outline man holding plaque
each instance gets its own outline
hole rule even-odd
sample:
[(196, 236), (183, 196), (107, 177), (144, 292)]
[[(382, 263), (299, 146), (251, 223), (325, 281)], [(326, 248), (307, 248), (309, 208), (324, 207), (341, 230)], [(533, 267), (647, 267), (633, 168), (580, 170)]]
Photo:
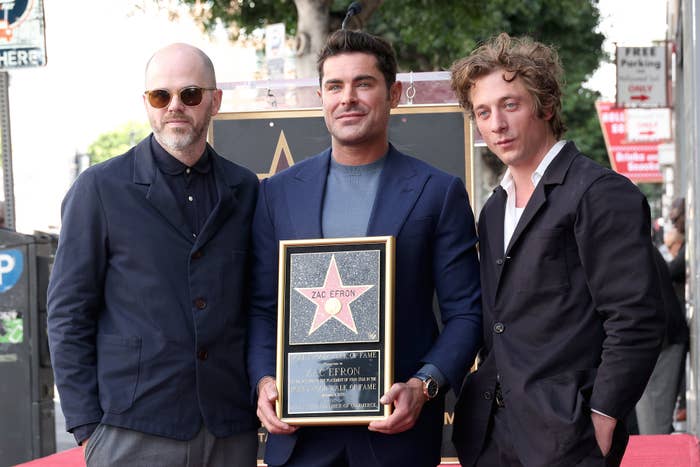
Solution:
[[(396, 60), (393, 49), (386, 41), (362, 32), (342, 30), (332, 34), (319, 57), (320, 96), (332, 147), (262, 182), (253, 225), (254, 244), (252, 298), (248, 352), (249, 374), (258, 398), (258, 416), (269, 432), (265, 460), (270, 466), (398, 466), (427, 467), (439, 464), (445, 393), (449, 388), (459, 388), (473, 361), (481, 339), (481, 303), (474, 221), (463, 181), (398, 151), (388, 141), (389, 111), (399, 103), (402, 83), (396, 81)], [(393, 404), (393, 414), (364, 426), (293, 426), (279, 420), (274, 407), (279, 396), (276, 386), (276, 327), (278, 279), (278, 247), (280, 240), (357, 237), (394, 236), (396, 245), (393, 373), (395, 382), (381, 398), (381, 404)], [(441, 333), (432, 307), (435, 294), (440, 307)], [(336, 270), (331, 266), (326, 280), (336, 280)], [(337, 325), (337, 319), (312, 326)], [(328, 314), (338, 310), (326, 307)]]
[(463, 466), (523, 466), (554, 467), (619, 465), (629, 437), (623, 422), (641, 395), (655, 363), (664, 333), (664, 318), (651, 237), (649, 205), (641, 192), (626, 178), (587, 159), (571, 141), (562, 140), (565, 129), (561, 114), (561, 65), (555, 49), (527, 38), (512, 38), (504, 33), (489, 41), (452, 66), (452, 84), (464, 108), (472, 116), (489, 149), (507, 166), (504, 177), (480, 212), (479, 228), (484, 314), (484, 345), (477, 370), (468, 376), (455, 409), (453, 439)]

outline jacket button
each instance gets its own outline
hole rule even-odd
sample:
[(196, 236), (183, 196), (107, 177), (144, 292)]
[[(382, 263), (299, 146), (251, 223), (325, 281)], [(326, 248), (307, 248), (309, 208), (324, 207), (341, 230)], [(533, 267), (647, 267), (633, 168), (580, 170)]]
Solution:
[(197, 358), (200, 360), (206, 360), (208, 357), (208, 352), (204, 349), (200, 349), (197, 353)]
[(501, 258), (499, 258), (496, 260), (496, 264), (500, 266), (504, 264), (504, 260)]
[(500, 322), (496, 322), (493, 327), (493, 331), (498, 334), (503, 333), (505, 328), (504, 324)]
[(203, 255), (203, 254), (201, 250), (198, 250), (193, 253), (192, 252), (191, 258), (196, 260), (197, 259), (201, 258)]
[(485, 391), (482, 395), (485, 400), (491, 400), (492, 398), (492, 396), (491, 392), (487, 391)]
[(202, 298), (198, 298), (194, 300), (194, 304), (195, 306), (198, 310), (202, 310), (206, 308), (207, 304), (206, 300)]

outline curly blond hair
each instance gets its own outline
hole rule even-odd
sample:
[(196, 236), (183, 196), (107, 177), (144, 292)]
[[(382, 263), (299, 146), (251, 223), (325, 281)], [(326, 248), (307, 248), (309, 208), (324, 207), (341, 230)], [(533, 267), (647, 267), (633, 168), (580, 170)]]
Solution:
[(470, 96), (470, 91), (478, 79), (497, 70), (503, 70), (503, 80), (510, 82), (519, 77), (527, 90), (533, 98), (535, 115), (540, 118), (551, 112), (552, 116), (549, 123), (555, 137), (560, 140), (567, 128), (562, 120), (561, 107), (563, 69), (556, 49), (536, 41), (526, 36), (514, 38), (505, 33), (501, 33), (476, 48), (470, 55), (454, 62), (451, 68), (451, 85), (456, 94), (461, 106), (474, 118), (474, 111)]

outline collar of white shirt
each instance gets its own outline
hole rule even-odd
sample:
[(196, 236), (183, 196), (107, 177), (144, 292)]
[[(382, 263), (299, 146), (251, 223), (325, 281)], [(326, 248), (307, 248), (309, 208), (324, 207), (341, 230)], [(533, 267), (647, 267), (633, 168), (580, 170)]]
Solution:
[[(515, 207), (515, 188), (513, 179), (509, 167), (505, 173), (500, 183), (507, 195), (504, 223), (504, 251), (506, 251), (511, 238), (519, 220), (524, 208), (519, 209)], [(563, 139), (553, 145), (542, 160), (531, 176), (533, 186), (536, 187), (543, 176), (547, 168), (566, 143)]]
[[(546, 170), (555, 157), (561, 150), (566, 143), (564, 139), (554, 144), (547, 153), (531, 176), (531, 179), (535, 188), (543, 176)], [(500, 183), (503, 189), (507, 192), (514, 189), (512, 176), (508, 167)]]

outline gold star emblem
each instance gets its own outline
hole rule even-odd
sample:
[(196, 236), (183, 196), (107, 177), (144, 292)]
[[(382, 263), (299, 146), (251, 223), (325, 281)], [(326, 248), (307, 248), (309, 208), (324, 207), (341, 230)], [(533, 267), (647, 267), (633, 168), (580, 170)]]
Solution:
[(268, 173), (258, 173), (258, 178), (262, 179), (270, 177), (295, 164), (283, 130), (281, 130), (278, 141)]

